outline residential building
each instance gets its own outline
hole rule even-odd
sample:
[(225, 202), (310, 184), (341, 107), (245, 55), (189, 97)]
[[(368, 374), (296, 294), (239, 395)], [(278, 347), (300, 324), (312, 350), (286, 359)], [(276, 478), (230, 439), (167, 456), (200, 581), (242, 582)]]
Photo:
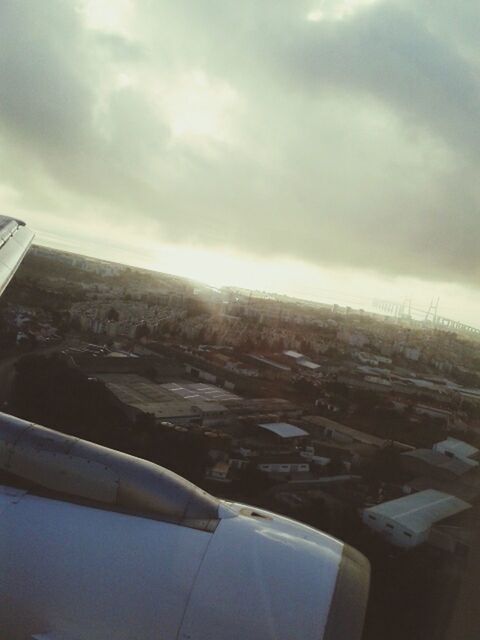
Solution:
[(263, 472), (270, 474), (308, 473), (310, 470), (310, 464), (303, 458), (294, 454), (286, 454), (284, 455), (259, 456), (255, 461), (256, 468)]
[(230, 482), (230, 479), (228, 478), (231, 466), (231, 462), (219, 461), (212, 467), (207, 469), (205, 474), (207, 479), (225, 482)]

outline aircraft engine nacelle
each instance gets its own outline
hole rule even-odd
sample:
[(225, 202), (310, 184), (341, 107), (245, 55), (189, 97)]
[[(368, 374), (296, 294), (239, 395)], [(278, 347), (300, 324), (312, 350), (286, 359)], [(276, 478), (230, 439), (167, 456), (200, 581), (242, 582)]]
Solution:
[(259, 509), (230, 504), (229, 510), (236, 515), (223, 518), (209, 545), (191, 593), (179, 637), (183, 640), (207, 640), (225, 638), (239, 640), (264, 638), (270, 640), (311, 640), (360, 639), (362, 630), (369, 585), (369, 565), (365, 557), (351, 547), (300, 523)]
[[(360, 638), (368, 593), (369, 567), (367, 560), (350, 547), (314, 529), (263, 510), (217, 500), (168, 471), (132, 457), (0, 414), (0, 470), (11, 477), (0, 489), (0, 636), (13, 640), (29, 638), (60, 640), (103, 640), (107, 638), (145, 640), (352, 640)], [(63, 476), (70, 492), (67, 496), (51, 488)], [(91, 476), (81, 480), (90, 465), (101, 486), (97, 494)], [(10, 481), (17, 476), (18, 487)], [(166, 495), (160, 495), (165, 483)]]

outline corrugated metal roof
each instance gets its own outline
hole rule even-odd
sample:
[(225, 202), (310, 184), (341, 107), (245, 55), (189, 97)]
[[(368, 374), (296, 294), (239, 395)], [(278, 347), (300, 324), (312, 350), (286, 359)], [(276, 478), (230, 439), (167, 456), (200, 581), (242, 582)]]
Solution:
[(366, 513), (372, 514), (395, 521), (413, 533), (421, 533), (428, 530), (433, 524), (471, 507), (469, 503), (446, 493), (435, 490), (427, 490), (365, 509)]
[(308, 432), (307, 432), (300, 428), (295, 426), (288, 423), (277, 422), (279, 423), (269, 423), (259, 424), (258, 426), (271, 432), (283, 438), (299, 437), (304, 436), (309, 436)]

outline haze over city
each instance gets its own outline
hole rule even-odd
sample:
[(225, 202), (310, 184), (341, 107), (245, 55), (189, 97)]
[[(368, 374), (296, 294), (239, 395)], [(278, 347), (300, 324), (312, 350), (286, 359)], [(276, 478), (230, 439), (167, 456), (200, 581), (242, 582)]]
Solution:
[(42, 244), (195, 278), (217, 285), (230, 284), (368, 308), (373, 297), (401, 300), (407, 297), (422, 308), (439, 296), (441, 314), (475, 325), (479, 316), (478, 283), (479, 192), (475, 181), (478, 167), (478, 6), (466, 5), (460, 14), (451, 2), (416, 3), (411, 0), (362, 0), (228, 3), (210, 1), (163, 3), (103, 0), (52, 2), (2, 2), (0, 30), (2, 101), (0, 108), (0, 211), (26, 219)]

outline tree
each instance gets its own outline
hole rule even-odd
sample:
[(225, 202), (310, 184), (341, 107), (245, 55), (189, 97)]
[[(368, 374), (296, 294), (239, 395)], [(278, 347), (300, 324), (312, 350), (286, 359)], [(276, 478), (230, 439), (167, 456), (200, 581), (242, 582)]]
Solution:
[(389, 482), (396, 483), (401, 481), (402, 475), (400, 460), (400, 455), (398, 450), (392, 446), (389, 446), (376, 452), (365, 469), (364, 474), (365, 478), (372, 482)]
[(255, 464), (251, 463), (239, 474), (236, 485), (240, 492), (247, 497), (252, 497), (257, 496), (272, 486), (272, 482), (267, 474), (256, 468)]
[(137, 326), (135, 330), (135, 338), (136, 340), (140, 340), (143, 338), (147, 338), (150, 334), (150, 330), (148, 326), (145, 322), (143, 322)]
[(107, 320), (112, 321), (118, 321), (119, 319), (119, 312), (113, 307), (111, 307), (108, 312), (107, 315)]
[(73, 316), (70, 321), (70, 329), (73, 331), (78, 332), (76, 331), (81, 331), (82, 327), (80, 319), (78, 316)]
[(325, 384), (325, 388), (332, 393), (339, 395), (345, 398), (349, 396), (349, 389), (347, 385), (343, 383), (335, 381), (329, 381)]

